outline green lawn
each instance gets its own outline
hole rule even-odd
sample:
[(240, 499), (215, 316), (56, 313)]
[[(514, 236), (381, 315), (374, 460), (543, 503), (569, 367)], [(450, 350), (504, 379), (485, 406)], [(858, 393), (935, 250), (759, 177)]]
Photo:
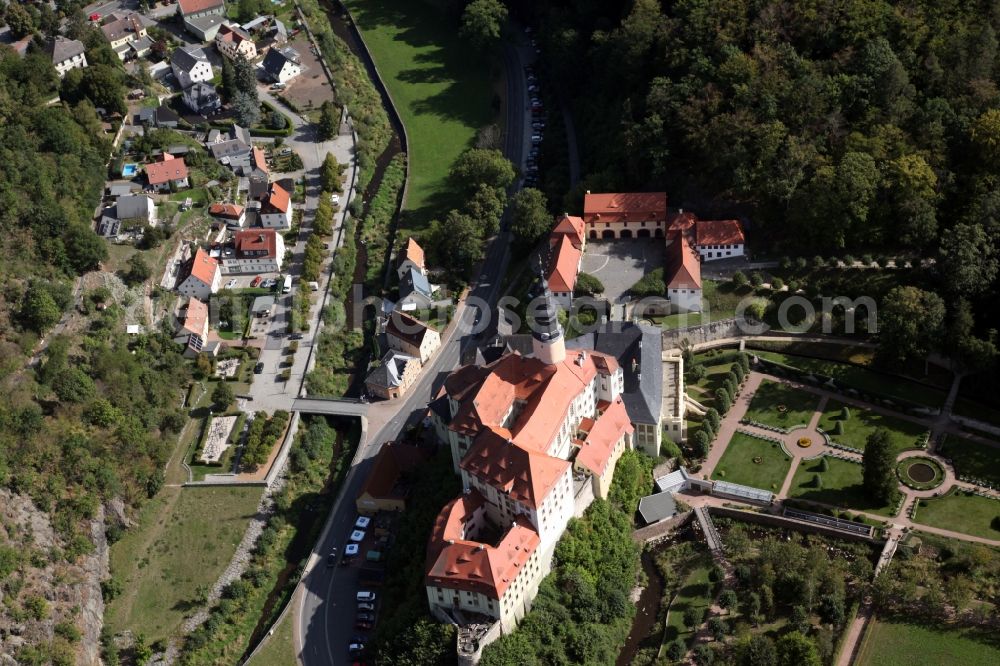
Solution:
[(493, 94), (490, 66), (459, 38), (456, 18), (440, 14), (432, 5), (404, 0), (347, 0), (347, 5), (360, 28), (406, 128), (410, 153), (410, 181), (406, 209), (415, 213), (406, 220), (408, 225), (419, 225), (459, 204), (445, 182), (450, 166), (460, 153), (473, 145), (477, 130), (495, 120), (491, 105)]
[(113, 632), (128, 630), (143, 633), (150, 642), (175, 634), (184, 618), (198, 608), (201, 595), (211, 586), (228, 564), (256, 510), (262, 491), (261, 487), (164, 488), (159, 495), (144, 506), (139, 517), (139, 525), (129, 530), (111, 549), (111, 576), (121, 585), (122, 593), (108, 605), (104, 619)]
[[(893, 449), (898, 453), (908, 449), (916, 449), (923, 441), (928, 429), (920, 425), (906, 420), (877, 413), (868, 409), (852, 406), (848, 406), (850, 417), (844, 421), (843, 416), (844, 403), (834, 400), (829, 400), (818, 426), (828, 433), (835, 442), (864, 451), (868, 436), (878, 428), (883, 428), (889, 431)], [(838, 422), (842, 423), (843, 434), (834, 434)]]
[(1000, 530), (991, 528), (991, 521), (1000, 516), (1000, 501), (975, 495), (953, 492), (944, 497), (922, 501), (913, 520), (917, 523), (1000, 541)]
[(689, 643), (695, 635), (684, 625), (683, 616), (685, 610), (690, 607), (700, 607), (705, 609), (706, 616), (713, 597), (712, 585), (709, 579), (712, 563), (706, 560), (700, 562), (686, 575), (670, 605), (667, 621), (667, 627), (664, 633), (664, 643), (668, 644), (679, 637)]
[[(741, 433), (735, 433), (713, 473), (711, 478), (773, 491), (779, 490), (790, 467), (791, 460), (777, 444)], [(758, 457), (762, 460), (759, 464), (753, 461)]]
[(715, 406), (715, 391), (719, 388), (723, 386), (725, 379), (732, 367), (732, 363), (726, 363), (706, 366), (707, 373), (705, 377), (695, 382), (686, 383), (687, 394), (708, 408)]
[(992, 446), (949, 434), (945, 437), (939, 452), (945, 457), (951, 459), (958, 475), (989, 481), (1000, 486), (1000, 444)]
[(924, 664), (953, 664), (965, 666), (992, 666), (1000, 662), (1000, 649), (975, 638), (975, 633), (967, 630), (949, 630), (878, 619), (874, 619), (865, 636), (856, 663), (860, 666), (914, 666)]
[[(828, 469), (824, 472), (820, 471), (821, 465), (820, 460), (801, 462), (793, 478), (789, 493), (789, 497), (818, 502), (842, 508), (864, 511), (891, 517), (894, 507), (877, 506), (865, 496), (862, 487), (862, 465), (826, 455)], [(814, 483), (815, 474), (820, 474), (822, 487), (817, 488)]]
[(965, 396), (959, 395), (955, 403), (953, 411), (959, 415), (1000, 426), (1000, 410), (983, 404)]
[[(781, 383), (765, 381), (760, 384), (754, 395), (744, 418), (758, 423), (787, 429), (808, 424), (819, 403), (819, 396)], [(785, 411), (779, 411), (779, 405), (784, 405)]]
[(833, 361), (785, 354), (777, 352), (763, 351), (753, 351), (757, 356), (797, 368), (801, 370), (832, 377), (862, 391), (868, 391), (935, 408), (940, 407), (948, 396), (946, 391), (936, 387), (897, 376), (877, 372), (855, 365)]
[(293, 639), (294, 614), (289, 612), (274, 630), (274, 634), (269, 637), (266, 644), (260, 652), (252, 659), (248, 663), (254, 666), (299, 666), (295, 655)]

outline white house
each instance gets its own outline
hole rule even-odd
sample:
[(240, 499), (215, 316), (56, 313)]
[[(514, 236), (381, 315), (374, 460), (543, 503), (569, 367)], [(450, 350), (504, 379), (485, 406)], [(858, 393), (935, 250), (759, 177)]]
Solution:
[(243, 205), (225, 203), (213, 203), (209, 208), (209, 214), (212, 218), (224, 222), (227, 226), (243, 228), (246, 220), (246, 211)]
[(276, 183), (271, 183), (268, 192), (260, 200), (259, 220), (263, 227), (273, 229), (290, 229), (292, 220), (292, 206), (289, 192)]
[(284, 257), (285, 249), (283, 237), (273, 229), (254, 228), (238, 231), (234, 236), (232, 248), (223, 250), (221, 258), (223, 272), (227, 274), (256, 274), (280, 272)]
[(57, 36), (49, 46), (49, 52), (58, 75), (61, 78), (71, 69), (88, 67), (83, 43), (77, 40), (67, 39), (61, 36)]
[(145, 170), (149, 185), (156, 191), (169, 191), (172, 186), (177, 189), (189, 187), (188, 170), (183, 158), (177, 158), (168, 153), (163, 153), (158, 161), (147, 164)]
[(301, 59), (296, 50), (288, 46), (280, 49), (274, 48), (269, 50), (262, 63), (265, 74), (269, 80), (279, 83), (285, 83), (301, 74)]
[(425, 263), (425, 255), (421, 246), (411, 237), (407, 239), (407, 243), (401, 254), (397, 271), (398, 276), (401, 280), (412, 268), (425, 275), (427, 271)]
[(707, 261), (744, 256), (745, 236), (741, 224), (736, 220), (698, 220), (694, 226), (694, 245), (703, 260)]
[(135, 195), (129, 195), (119, 196), (116, 202), (115, 211), (115, 217), (119, 220), (139, 220), (145, 223), (152, 223), (155, 219), (155, 205), (153, 199), (146, 195), (139, 194)]
[(194, 256), (185, 267), (184, 277), (178, 282), (177, 291), (183, 295), (205, 301), (220, 288), (221, 272), (218, 262), (202, 249), (198, 247)]
[(255, 43), (250, 35), (239, 26), (231, 23), (225, 23), (219, 28), (214, 40), (217, 50), (225, 57), (232, 60), (242, 57), (249, 61), (253, 61), (258, 55)]
[(386, 336), (389, 348), (417, 358), (425, 365), (441, 345), (440, 336), (437, 331), (426, 324), (402, 312), (394, 312), (389, 317), (386, 327)]
[(171, 55), (171, 68), (181, 87), (185, 89), (199, 82), (208, 82), (213, 79), (214, 73), (211, 64), (202, 49), (195, 47), (184, 48), (178, 46)]
[(221, 100), (215, 87), (209, 83), (203, 82), (197, 82), (184, 90), (182, 94), (185, 105), (193, 112), (207, 117), (216, 113), (221, 107)]
[(699, 255), (691, 246), (685, 233), (681, 232), (672, 232), (667, 248), (667, 265), (666, 269), (667, 293), (668, 300), (675, 311), (688, 312), (700, 312), (702, 308), (702, 286)]
[(109, 21), (101, 25), (101, 31), (120, 59), (124, 60), (128, 58), (130, 54), (129, 44), (147, 37), (147, 32), (145, 22), (142, 16), (137, 13), (130, 13), (123, 16), (112, 15)]

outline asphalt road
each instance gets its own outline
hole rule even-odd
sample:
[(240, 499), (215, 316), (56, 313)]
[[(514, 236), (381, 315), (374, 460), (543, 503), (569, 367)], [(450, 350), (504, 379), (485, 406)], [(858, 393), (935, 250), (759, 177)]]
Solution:
[[(458, 365), (461, 348), (471, 339), (461, 333), (470, 330), (477, 319), (476, 307), (462, 304), (454, 315), (459, 324), (442, 343), (442, 347), (404, 399), (396, 414), (375, 432), (369, 433), (359, 461), (348, 474), (340, 502), (334, 507), (332, 516), (314, 551), (313, 561), (318, 563), (305, 577), (295, 616), (295, 645), (301, 648), (300, 659), (307, 666), (326, 666), (351, 663), (346, 649), (351, 637), (360, 633), (353, 628), (356, 607), (355, 593), (358, 589), (358, 570), (356, 566), (327, 568), (323, 560), (333, 547), (342, 550), (356, 516), (353, 500), (359, 493), (375, 455), (383, 442), (395, 439), (409, 423), (420, 422), (426, 411), (426, 405), (447, 374)], [(527, 94), (521, 56), (516, 48), (508, 47), (504, 53), (507, 76), (508, 109), (505, 154), (517, 165), (522, 165), (528, 140), (525, 103)], [(481, 299), (490, 304), (495, 303), (508, 260), (509, 235), (505, 219), (502, 232), (490, 243), (480, 276), (467, 301)], [(392, 609), (378, 608), (384, 614)], [(422, 559), (423, 552), (413, 555)]]

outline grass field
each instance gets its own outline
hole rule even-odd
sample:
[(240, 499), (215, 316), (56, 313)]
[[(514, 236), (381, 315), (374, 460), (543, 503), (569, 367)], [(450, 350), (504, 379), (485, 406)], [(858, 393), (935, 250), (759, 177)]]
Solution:
[[(703, 283), (703, 302), (704, 312), (692, 313), (683, 313), (661, 316), (649, 317), (655, 324), (665, 329), (674, 329), (700, 325), (735, 317), (736, 309), (742, 299), (750, 295), (749, 290), (736, 291), (731, 284), (705, 279)], [(761, 301), (766, 303), (768, 299), (765, 295), (757, 296)], [(765, 294), (766, 290), (761, 290), (761, 294)]]
[[(789, 469), (791, 460), (777, 444), (740, 433), (735, 433), (712, 475), (712, 479), (718, 479), (762, 489), (776, 491), (780, 488)], [(759, 464), (753, 461), (758, 457), (762, 460)]]
[(294, 614), (289, 612), (275, 629), (264, 648), (252, 659), (248, 663), (254, 666), (299, 666), (294, 650), (293, 636)]
[[(755, 422), (787, 429), (808, 424), (819, 402), (819, 396), (780, 383), (764, 381), (760, 385), (751, 400), (745, 418)], [(785, 411), (779, 412), (778, 405), (784, 405)]]
[(679, 638), (689, 643), (695, 635), (684, 625), (683, 616), (686, 609), (692, 607), (699, 607), (705, 609), (705, 614), (714, 596), (709, 576), (712, 566), (710, 561), (706, 560), (695, 565), (693, 569), (688, 572), (670, 606), (664, 638), (664, 643), (669, 643)]
[(945, 457), (951, 459), (958, 475), (988, 481), (1000, 485), (1000, 444), (994, 447), (967, 439), (948, 434), (944, 439), (940, 452)]
[(976, 639), (974, 633), (968, 631), (939, 629), (912, 624), (874, 619), (863, 640), (856, 663), (860, 666), (913, 666), (923, 664), (960, 664), (964, 666), (990, 666), (1000, 663), (1000, 648)]
[(991, 528), (991, 521), (1000, 516), (1000, 500), (953, 492), (944, 497), (922, 501), (913, 520), (917, 523), (989, 539), (1000, 540), (1000, 530)]
[(410, 184), (405, 209), (413, 213), (406, 217), (405, 225), (421, 225), (458, 204), (445, 182), (452, 163), (461, 152), (472, 146), (478, 129), (495, 121), (492, 106), (493, 88), (489, 63), (474, 53), (468, 45), (459, 38), (456, 21), (441, 14), (428, 4), (397, 0), (346, 0), (346, 4), (357, 22), (405, 125), (410, 149)]
[[(893, 449), (897, 453), (910, 449), (918, 448), (928, 430), (918, 424), (895, 417), (883, 415), (870, 410), (853, 406), (848, 407), (850, 415), (845, 421), (842, 416), (845, 405), (835, 400), (829, 400), (818, 426), (828, 433), (835, 442), (864, 451), (868, 436), (880, 427), (889, 431)], [(834, 434), (837, 422), (842, 423), (843, 434)]]
[[(826, 456), (828, 468), (825, 472), (820, 471), (821, 465), (820, 460), (801, 462), (793, 478), (789, 493), (790, 497), (823, 503), (833, 506), (891, 516), (894, 507), (877, 506), (865, 496), (862, 487), (862, 468), (860, 464), (832, 457)], [(818, 488), (814, 485), (814, 476), (820, 474), (822, 487)]]
[(139, 525), (126, 533), (111, 549), (111, 569), (113, 578), (121, 584), (122, 592), (107, 608), (105, 620), (113, 632), (128, 630), (143, 633), (150, 642), (175, 634), (185, 617), (198, 607), (201, 597), (227, 566), (241, 539), (261, 497), (262, 489), (257, 487), (193, 488), (171, 488), (163, 488), (159, 495), (144, 506), (139, 517)]
[(875, 372), (859, 366), (840, 362), (791, 355), (768, 351), (755, 351), (758, 356), (806, 371), (832, 377), (862, 391), (869, 391), (931, 407), (940, 407), (948, 396), (946, 391), (930, 385), (906, 379), (902, 377)]

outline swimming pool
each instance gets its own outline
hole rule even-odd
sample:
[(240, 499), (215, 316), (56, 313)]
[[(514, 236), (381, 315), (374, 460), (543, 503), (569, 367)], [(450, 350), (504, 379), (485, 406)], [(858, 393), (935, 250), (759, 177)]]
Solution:
[(138, 164), (131, 163), (123, 165), (122, 170), (122, 177), (131, 177), (136, 175), (138, 168)]

